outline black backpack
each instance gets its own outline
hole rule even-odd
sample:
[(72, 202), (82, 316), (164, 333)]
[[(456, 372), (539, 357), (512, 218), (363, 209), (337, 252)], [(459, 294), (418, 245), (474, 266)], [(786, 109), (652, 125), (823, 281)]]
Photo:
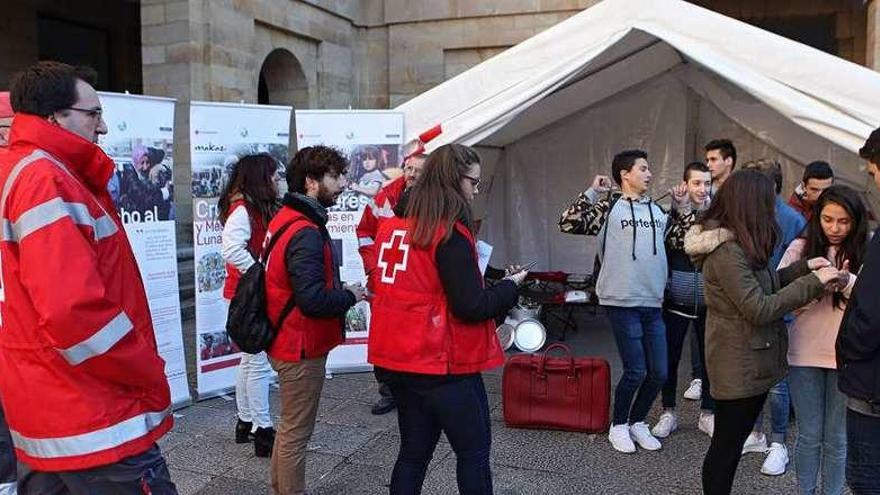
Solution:
[(227, 333), (231, 339), (243, 352), (254, 354), (264, 351), (270, 346), (283, 322), (296, 305), (293, 294), (285, 305), (277, 322), (273, 325), (266, 311), (267, 305), (265, 290), (265, 263), (276, 242), (296, 220), (292, 220), (281, 227), (272, 237), (268, 245), (264, 250), (261, 257), (241, 276), (234, 295), (230, 303), (226, 326)]

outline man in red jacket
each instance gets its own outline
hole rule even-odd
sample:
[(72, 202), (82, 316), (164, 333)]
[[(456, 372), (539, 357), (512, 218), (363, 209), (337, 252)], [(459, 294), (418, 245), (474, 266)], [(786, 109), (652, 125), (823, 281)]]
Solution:
[(95, 73), (55, 62), (40, 62), (14, 76), (10, 100), (17, 115), (12, 125), (8, 151), (0, 156), (0, 220), (4, 226), (0, 243), (2, 295), (0, 299), (0, 392), (19, 465), (18, 493), (177, 494), (156, 441), (171, 428), (170, 392), (156, 344), (146, 296), (135, 259), (107, 188), (115, 164), (96, 144), (98, 136), (107, 132), (98, 95), (90, 83)]
[[(427, 155), (424, 148), (424, 144), (416, 138), (408, 143), (405, 150), (406, 154), (403, 161), (404, 175), (385, 185), (378, 193), (372, 203), (365, 208), (361, 219), (356, 230), (359, 243), (359, 252), (362, 258), (365, 271), (369, 282), (376, 265), (376, 251), (374, 243), (380, 220), (394, 216), (393, 210), (398, 204), (403, 193), (412, 187), (421, 174)], [(387, 384), (380, 382), (379, 392), (381, 398), (372, 406), (371, 413), (377, 415), (386, 414), (396, 407), (390, 388)], [(368, 283), (368, 287), (372, 288), (372, 284)]]
[(278, 321), (292, 301), (294, 307), (279, 324), (278, 334), (267, 351), (273, 368), (277, 371), (281, 398), (281, 413), (272, 454), (270, 474), (273, 491), (278, 495), (301, 495), (305, 489), (305, 462), (306, 448), (313, 431), (329, 352), (343, 341), (343, 317), (349, 309), (364, 298), (364, 289), (360, 285), (346, 286), (340, 282), (338, 253), (334, 253), (326, 225), (328, 218), (327, 208), (333, 205), (344, 187), (347, 161), (334, 149), (322, 145), (300, 149), (287, 166), (286, 175), (289, 192), (283, 198), (281, 208), (269, 224), (265, 243), (270, 243), (274, 235), (278, 238), (267, 258), (265, 281), (267, 313), (271, 321)]
[[(2, 408), (0, 408), (0, 494), (14, 494), (16, 491), (16, 460), (12, 445), (12, 441)], [(8, 92), (0, 92), (0, 154), (4, 153), (8, 142), (8, 134), (13, 119), (14, 113), (11, 106)]]

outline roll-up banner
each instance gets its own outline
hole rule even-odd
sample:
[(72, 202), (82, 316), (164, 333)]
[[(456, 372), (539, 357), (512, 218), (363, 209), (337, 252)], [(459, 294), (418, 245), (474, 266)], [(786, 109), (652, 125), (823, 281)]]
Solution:
[[(358, 251), (358, 242), (355, 231), (365, 207), (371, 203), (377, 191), (385, 184), (402, 175), (401, 154), (404, 127), (403, 114), (395, 111), (351, 110), (297, 110), (295, 116), (298, 149), (319, 144), (335, 147), (349, 158), (348, 185), (329, 212), (328, 230), (341, 260), (340, 274), (343, 281), (351, 283), (365, 283), (364, 267)], [(372, 368), (367, 362), (367, 346), (370, 312), (368, 303), (360, 302), (346, 314), (345, 342), (328, 355), (327, 373), (366, 371)]]
[(175, 101), (171, 99), (101, 92), (100, 97), (108, 133), (100, 138), (100, 146), (116, 165), (116, 170), (107, 187), (117, 207), (137, 262), (148, 300), (159, 354), (165, 361), (165, 372), (170, 385), (172, 402), (175, 408), (186, 407), (191, 401), (188, 384), (182, 329), (177, 263), (177, 251), (175, 231), (175, 207), (173, 197), (173, 146)]
[(229, 302), (222, 296), (226, 274), (224, 261), (221, 256), (222, 226), (218, 220), (217, 203), (232, 166), (243, 156), (258, 153), (268, 153), (279, 162), (279, 191), (287, 191), (284, 176), (284, 165), (287, 161), (291, 107), (201, 102), (192, 102), (190, 109), (190, 144), (191, 148), (195, 276), (197, 392), (200, 399), (224, 393), (234, 388), (236, 372), (240, 359), (240, 352), (224, 331)]

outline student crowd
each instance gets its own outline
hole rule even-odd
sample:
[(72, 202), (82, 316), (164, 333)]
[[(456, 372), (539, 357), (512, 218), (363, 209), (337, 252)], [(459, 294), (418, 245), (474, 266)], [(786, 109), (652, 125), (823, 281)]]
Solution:
[[(789, 462), (786, 430), (792, 405), (798, 427), (793, 458), (802, 493), (880, 493), (880, 236), (869, 235), (869, 212), (856, 190), (835, 183), (831, 165), (818, 161), (806, 165), (801, 183), (787, 202), (782, 197), (782, 168), (778, 162), (759, 158), (738, 166), (734, 143), (722, 138), (705, 145), (705, 162), (687, 163), (667, 209), (647, 195), (653, 176), (646, 152), (628, 149), (615, 155), (608, 176), (599, 174), (562, 214), (558, 224), (563, 233), (599, 236), (596, 294), (610, 322), (624, 370), (616, 387), (608, 441), (617, 452), (656, 451), (680, 426), (676, 408), (677, 372), (689, 328), (694, 327), (696, 376), (686, 395), (701, 399), (698, 428), (712, 438), (702, 469), (704, 493), (729, 494), (742, 453), (764, 452), (763, 474), (781, 475)], [(368, 299), (372, 310), (368, 358), (381, 385), (375, 414), (397, 408), (401, 445), (390, 483), (391, 494), (419, 494), (439, 436), (445, 433), (457, 458), (457, 481), (461, 494), (492, 494), (489, 406), (481, 372), (505, 362), (493, 322), (516, 304), (527, 270), (510, 265), (501, 281), (487, 288), (478, 266), (471, 203), (482, 184), (480, 156), (470, 147), (449, 143), (427, 155), (421, 142), (409, 142), (402, 175), (379, 190), (357, 229), (368, 286), (341, 283), (338, 258), (326, 227), (328, 212), (346, 185), (347, 159), (324, 145), (302, 148), (286, 166), (287, 193), (278, 204), (274, 159), (265, 154), (242, 157), (234, 167), (218, 203), (227, 273), (224, 297), (233, 299), (240, 281), (258, 264), (265, 272), (266, 314), (277, 333), (264, 352), (243, 355), (236, 386), (236, 442), (253, 442), (255, 456), (271, 457), (270, 480), (275, 494), (305, 494), (305, 450), (314, 428), (328, 353), (343, 341), (344, 315), (354, 304)], [(91, 71), (42, 61), (15, 76), (9, 101), (0, 96), (0, 217), (3, 226), (0, 355), (0, 427), (0, 493), (173, 494), (177, 492), (156, 441), (172, 427), (170, 396), (139, 272), (107, 186), (116, 167), (95, 143), (107, 131)], [(859, 151), (880, 190), (880, 128)], [(282, 409), (276, 426), (269, 413), (268, 387), (272, 369), (278, 373)], [(662, 414), (653, 422), (648, 416), (657, 395), (662, 395)], [(769, 402), (772, 431), (763, 433), (764, 402)]]

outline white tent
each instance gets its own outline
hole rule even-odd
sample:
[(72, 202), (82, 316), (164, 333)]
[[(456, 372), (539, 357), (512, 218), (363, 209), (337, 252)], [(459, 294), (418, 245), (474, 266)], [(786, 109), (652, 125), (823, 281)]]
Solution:
[[(639, 148), (647, 150), (656, 178), (652, 191), (656, 197), (680, 180), (685, 162), (703, 158), (703, 144), (714, 138), (730, 137), (737, 147), (739, 164), (759, 157), (777, 158), (784, 166), (786, 198), (800, 178), (803, 164), (822, 159), (832, 164), (839, 182), (865, 192), (871, 189), (856, 152), (873, 129), (880, 125), (880, 74), (831, 55), (680, 0), (606, 0), (397, 107), (405, 113), (407, 138), (434, 134), (429, 150), (451, 141), (478, 146), (484, 159), (484, 176), (489, 178), (481, 206), (485, 217), (483, 237), (496, 247), (493, 263), (538, 261), (539, 268), (587, 272), (591, 247), (580, 238), (559, 233), (556, 224), (561, 210), (599, 173), (608, 174), (612, 155), (622, 149)], [(877, 213), (876, 195), (869, 198)]]

